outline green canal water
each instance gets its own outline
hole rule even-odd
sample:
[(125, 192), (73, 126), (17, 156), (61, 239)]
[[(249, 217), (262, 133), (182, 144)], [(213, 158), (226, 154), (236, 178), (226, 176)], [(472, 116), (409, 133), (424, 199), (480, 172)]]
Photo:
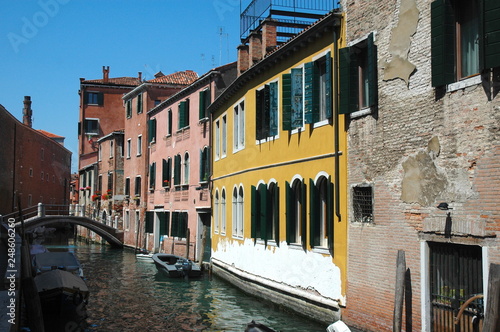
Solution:
[[(326, 331), (326, 327), (292, 313), (285, 312), (263, 301), (246, 294), (217, 277), (205, 275), (201, 280), (170, 279), (157, 271), (154, 264), (136, 260), (133, 250), (120, 250), (95, 244), (76, 243), (67, 247), (74, 252), (82, 264), (90, 294), (88, 308), (87, 331), (108, 331), (112, 332), (131, 331), (244, 331), (247, 323), (253, 320), (266, 325), (278, 331), (290, 332), (295, 331)], [(58, 246), (57, 250), (64, 249)]]

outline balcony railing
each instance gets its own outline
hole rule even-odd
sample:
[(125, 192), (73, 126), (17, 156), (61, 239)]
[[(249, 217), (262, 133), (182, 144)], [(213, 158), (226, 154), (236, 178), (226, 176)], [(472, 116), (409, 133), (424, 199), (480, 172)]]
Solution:
[(284, 42), (292, 36), (298, 33), (305, 27), (311, 24), (323, 15), (338, 7), (338, 0), (252, 0), (247, 8), (243, 10), (240, 16), (240, 35), (242, 42), (246, 39), (251, 31), (257, 29), (261, 23), (266, 18), (271, 18), (276, 20), (280, 23), (278, 26), (278, 42)]

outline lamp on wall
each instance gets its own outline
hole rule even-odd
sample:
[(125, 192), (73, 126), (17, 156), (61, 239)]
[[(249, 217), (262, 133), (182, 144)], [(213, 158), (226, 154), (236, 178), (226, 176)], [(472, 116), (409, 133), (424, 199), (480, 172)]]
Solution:
[(439, 203), (439, 205), (437, 207), (438, 209), (443, 210), (450, 210), (453, 208), (449, 207), (449, 204), (445, 202), (441, 202), (443, 203)]
[[(451, 212), (448, 212), (446, 217), (444, 233), (446, 238), (450, 238), (451, 237), (452, 223)], [(450, 206), (449, 208), (449, 204), (445, 202), (443, 202), (438, 204), (437, 208), (440, 210), (448, 211), (452, 209)]]

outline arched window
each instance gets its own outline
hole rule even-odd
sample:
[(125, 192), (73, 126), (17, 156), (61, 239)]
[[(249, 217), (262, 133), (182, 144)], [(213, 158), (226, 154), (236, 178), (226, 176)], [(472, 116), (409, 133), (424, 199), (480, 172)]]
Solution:
[(327, 177), (322, 176), (317, 179), (316, 184), (311, 178), (310, 183), (310, 233), (310, 246), (324, 248), (332, 247), (333, 242), (333, 185)]
[(215, 192), (214, 205), (213, 218), (214, 228), (214, 232), (217, 233), (218, 233), (220, 228), (219, 211), (220, 205), (219, 196), (219, 192), (217, 189)]
[(300, 244), (304, 249), (306, 244), (305, 240), (306, 230), (306, 208), (305, 201), (306, 197), (305, 190), (305, 185), (302, 180), (297, 179), (290, 185), (287, 181), (286, 190), (286, 226), (287, 244)]
[(243, 187), (236, 187), (233, 189), (232, 206), (233, 206), (232, 211), (232, 227), (233, 237), (243, 238)]
[(221, 200), (220, 204), (221, 208), (221, 233), (224, 234), (226, 233), (226, 193), (225, 189), (222, 189)]

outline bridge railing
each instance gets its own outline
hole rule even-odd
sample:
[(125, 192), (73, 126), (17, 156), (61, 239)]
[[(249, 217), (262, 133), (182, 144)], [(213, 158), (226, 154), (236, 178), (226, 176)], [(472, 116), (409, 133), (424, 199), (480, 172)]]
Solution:
[[(22, 210), (22, 215), (24, 220), (26, 220), (35, 217), (43, 217), (51, 215), (81, 216), (86, 216), (84, 205), (80, 205), (76, 204), (66, 205), (49, 204), (37, 203), (39, 204)], [(5, 215), (0, 215), (0, 223), (6, 222), (11, 218), (15, 219), (16, 222), (20, 221), (21, 214), (18, 210), (13, 212)]]

